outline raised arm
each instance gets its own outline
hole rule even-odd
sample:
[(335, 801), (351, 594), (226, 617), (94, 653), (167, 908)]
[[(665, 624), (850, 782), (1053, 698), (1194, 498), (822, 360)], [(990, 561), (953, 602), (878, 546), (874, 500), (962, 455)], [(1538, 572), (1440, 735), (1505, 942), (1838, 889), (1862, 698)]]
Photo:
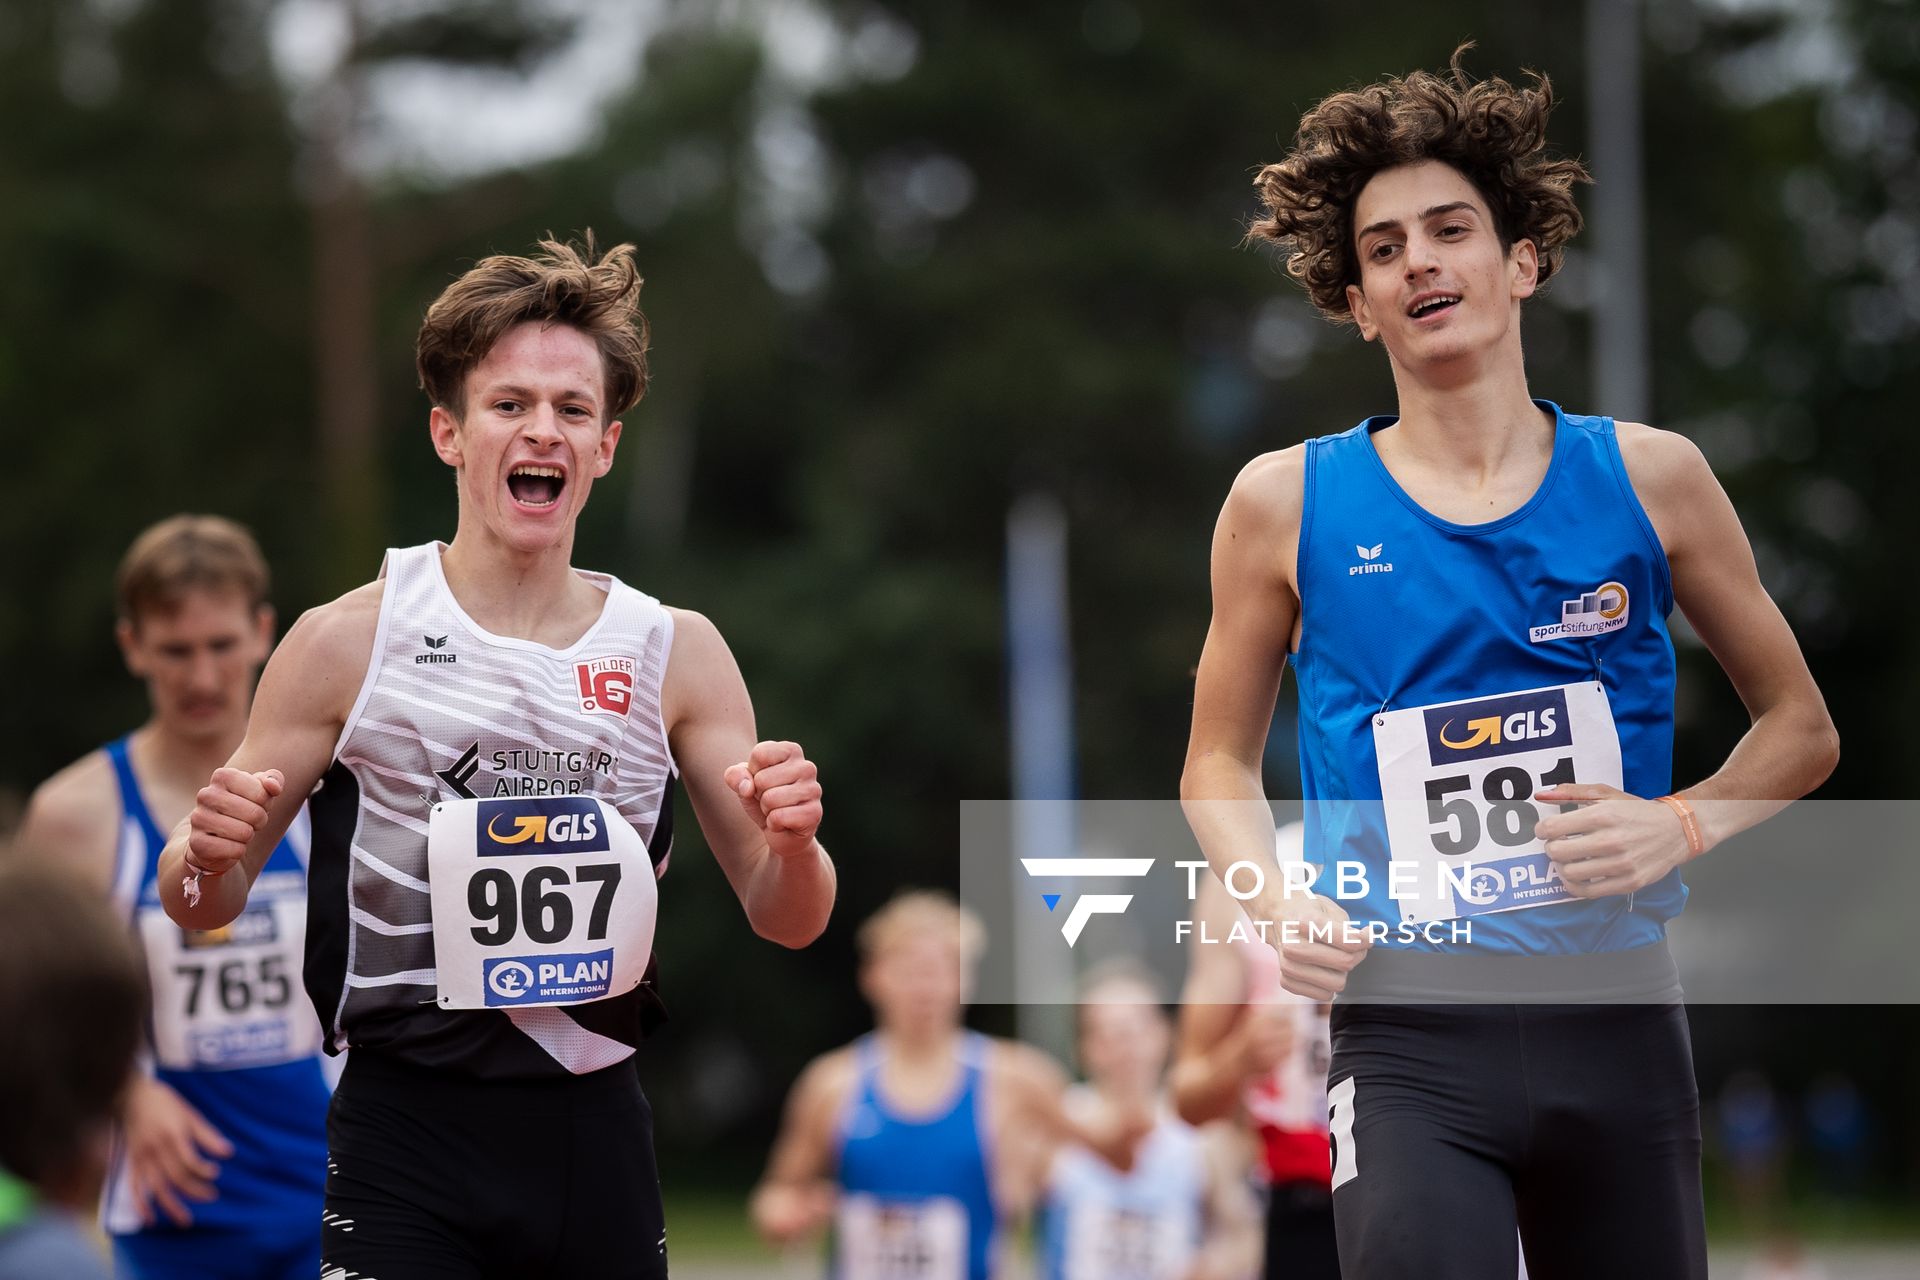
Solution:
[(822, 793), (815, 766), (793, 742), (757, 742), (752, 704), (736, 662), (716, 628), (701, 614), (675, 609), (675, 639), (663, 690), (663, 709), (671, 746), (703, 833), (758, 936), (794, 948), (806, 946), (824, 930), (835, 897), (836, 883), (832, 861), (814, 836), (822, 817)]
[[(331, 762), (333, 749), (370, 663), (382, 586), (374, 583), (302, 616), (266, 663), (253, 701), (246, 737), (230, 759), (198, 794), (194, 812), (175, 829), (159, 861), (158, 886), (167, 915), (185, 928), (212, 929), (226, 925), (242, 911), (254, 879)], [(182, 886), (190, 866), (201, 870), (199, 903), (188, 904)]]
[[(1694, 813), (1701, 852), (1765, 819), (1823, 782), (1838, 761), (1838, 734), (1791, 629), (1759, 578), (1754, 556), (1735, 510), (1697, 446), (1682, 436), (1636, 424), (1619, 424), (1619, 440), (1630, 481), (1653, 523), (1669, 563), (1676, 604), (1726, 673), (1749, 713), (1750, 725), (1719, 770), (1676, 794)], [(1537, 827), (1575, 892), (1588, 896), (1631, 892), (1659, 878), (1694, 854), (1682, 816), (1666, 804), (1592, 785), (1544, 789), (1538, 798), (1584, 807), (1543, 819)]]

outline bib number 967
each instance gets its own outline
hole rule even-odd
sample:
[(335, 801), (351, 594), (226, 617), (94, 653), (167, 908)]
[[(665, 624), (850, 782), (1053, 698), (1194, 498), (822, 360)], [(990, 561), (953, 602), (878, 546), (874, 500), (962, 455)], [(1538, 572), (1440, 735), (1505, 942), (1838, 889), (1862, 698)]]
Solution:
[(470, 927), (473, 938), (482, 945), (497, 946), (512, 942), (521, 931), (535, 943), (555, 943), (571, 935), (575, 922), (575, 904), (568, 885), (596, 885), (587, 923), (587, 941), (599, 941), (607, 938), (609, 914), (622, 873), (619, 863), (578, 866), (570, 877), (567, 868), (542, 864), (527, 868), (517, 884), (511, 873), (502, 867), (487, 867), (475, 872), (468, 884), (467, 901), (473, 918), (486, 923)]

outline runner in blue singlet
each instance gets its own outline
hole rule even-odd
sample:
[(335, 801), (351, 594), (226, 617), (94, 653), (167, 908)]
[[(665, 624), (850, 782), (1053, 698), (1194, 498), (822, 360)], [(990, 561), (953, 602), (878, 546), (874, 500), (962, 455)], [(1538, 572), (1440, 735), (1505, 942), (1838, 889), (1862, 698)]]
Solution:
[(831, 1274), (837, 1280), (988, 1280), (999, 1267), (1003, 1220), (1031, 1208), (1051, 1153), (1062, 1140), (1079, 1137), (1112, 1158), (1124, 1159), (1150, 1121), (1134, 1110), (1097, 1125), (1077, 1125), (1062, 1108), (1065, 1076), (1049, 1058), (1028, 1046), (985, 1038), (962, 1026), (965, 995), (981, 938), (979, 923), (943, 895), (908, 892), (863, 924), (861, 986), (875, 1013), (876, 1031), (813, 1061), (797, 1080), (752, 1210), (757, 1228), (775, 1244), (797, 1243), (833, 1226)]
[(20, 838), (23, 848), (88, 880), (125, 913), (145, 952), (154, 1001), (142, 1065), (114, 1151), (101, 1213), (124, 1273), (137, 1279), (311, 1276), (318, 1273), (321, 1193), (326, 1171), (325, 1117), (330, 1092), (320, 1062), (320, 1025), (300, 985), (306, 908), (305, 822), (298, 822), (275, 851), (246, 914), (212, 934), (182, 931), (164, 915), (157, 891), (156, 864), (168, 830), (187, 814), (207, 773), (230, 754), (244, 730), (252, 686), (273, 634), (265, 565), (250, 535), (224, 519), (182, 516), (154, 525), (134, 543), (120, 569), (119, 639), (130, 670), (147, 683), (153, 715), (146, 725), (64, 770), (36, 791)]
[[(1286, 988), (1333, 1005), (1329, 1101), (1335, 1217), (1342, 1273), (1377, 1280), (1512, 1276), (1515, 1227), (1536, 1277), (1704, 1277), (1698, 1102), (1684, 1013), (1663, 927), (1685, 901), (1679, 866), (1819, 785), (1837, 762), (1837, 734), (1789, 627), (1761, 584), (1740, 522), (1697, 448), (1680, 436), (1531, 398), (1520, 339), (1524, 304), (1557, 269), (1581, 218), (1571, 193), (1585, 169), (1544, 149), (1550, 85), (1471, 80), (1455, 58), (1452, 75), (1417, 73), (1327, 97), (1302, 119), (1293, 152), (1255, 179), (1267, 214), (1251, 237), (1276, 241), (1322, 313), (1385, 348), (1400, 412), (1254, 460), (1237, 479), (1217, 524), (1213, 553), (1214, 613), (1200, 664), (1182, 799), (1217, 872), (1272, 847), (1260, 762), (1288, 656), (1298, 676), (1307, 861), (1321, 868), (1310, 895), (1272, 886), (1245, 907), (1274, 928)], [(1714, 775), (1672, 793), (1673, 659), (1665, 618), (1677, 606), (1725, 670), (1753, 718), (1750, 729)]]

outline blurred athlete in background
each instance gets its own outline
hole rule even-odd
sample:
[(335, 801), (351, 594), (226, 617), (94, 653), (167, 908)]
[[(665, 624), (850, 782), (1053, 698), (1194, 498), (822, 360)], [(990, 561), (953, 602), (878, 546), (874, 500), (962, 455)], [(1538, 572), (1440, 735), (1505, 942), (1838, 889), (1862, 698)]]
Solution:
[(161, 906), (157, 866), (167, 833), (193, 809), (196, 793), (243, 738), (256, 678), (273, 642), (267, 565), (248, 531), (218, 516), (180, 515), (151, 527), (134, 540), (117, 576), (117, 639), (129, 670), (146, 684), (151, 715), (143, 726), (62, 770), (34, 792), (15, 853), (69, 870), (128, 914), (146, 954), (153, 997), (151, 1032), (129, 1099), (102, 1210), (123, 1270), (140, 1279), (312, 1277), (319, 1269), (317, 1224), (326, 1165), (325, 1120), (330, 1091), (320, 1061), (320, 1025), (300, 986), (306, 919), (308, 831), (304, 811), (290, 817), (286, 834), (271, 847), (246, 912), (216, 930), (181, 929)]

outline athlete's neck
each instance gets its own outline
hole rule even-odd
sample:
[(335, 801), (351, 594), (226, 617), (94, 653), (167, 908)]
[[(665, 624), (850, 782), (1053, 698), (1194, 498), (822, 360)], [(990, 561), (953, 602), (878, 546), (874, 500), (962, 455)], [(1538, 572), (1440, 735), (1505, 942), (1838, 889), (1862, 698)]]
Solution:
[(881, 1045), (887, 1056), (900, 1067), (909, 1068), (948, 1063), (955, 1057), (962, 1029), (949, 1026), (929, 1030), (882, 1027), (879, 1032)]
[(1532, 468), (1542, 456), (1551, 454), (1553, 423), (1530, 398), (1523, 367), (1515, 362), (1492, 375), (1454, 384), (1414, 377), (1395, 367), (1400, 420), (1374, 437), (1384, 459), (1399, 456), (1427, 473), (1451, 476), (1467, 487), (1482, 487), (1511, 467)]
[(581, 578), (570, 566), (571, 542), (526, 553), (462, 530), (441, 555), (441, 566), (449, 589), (465, 613), (488, 632), (565, 649), (597, 621), (606, 603), (605, 594)]

